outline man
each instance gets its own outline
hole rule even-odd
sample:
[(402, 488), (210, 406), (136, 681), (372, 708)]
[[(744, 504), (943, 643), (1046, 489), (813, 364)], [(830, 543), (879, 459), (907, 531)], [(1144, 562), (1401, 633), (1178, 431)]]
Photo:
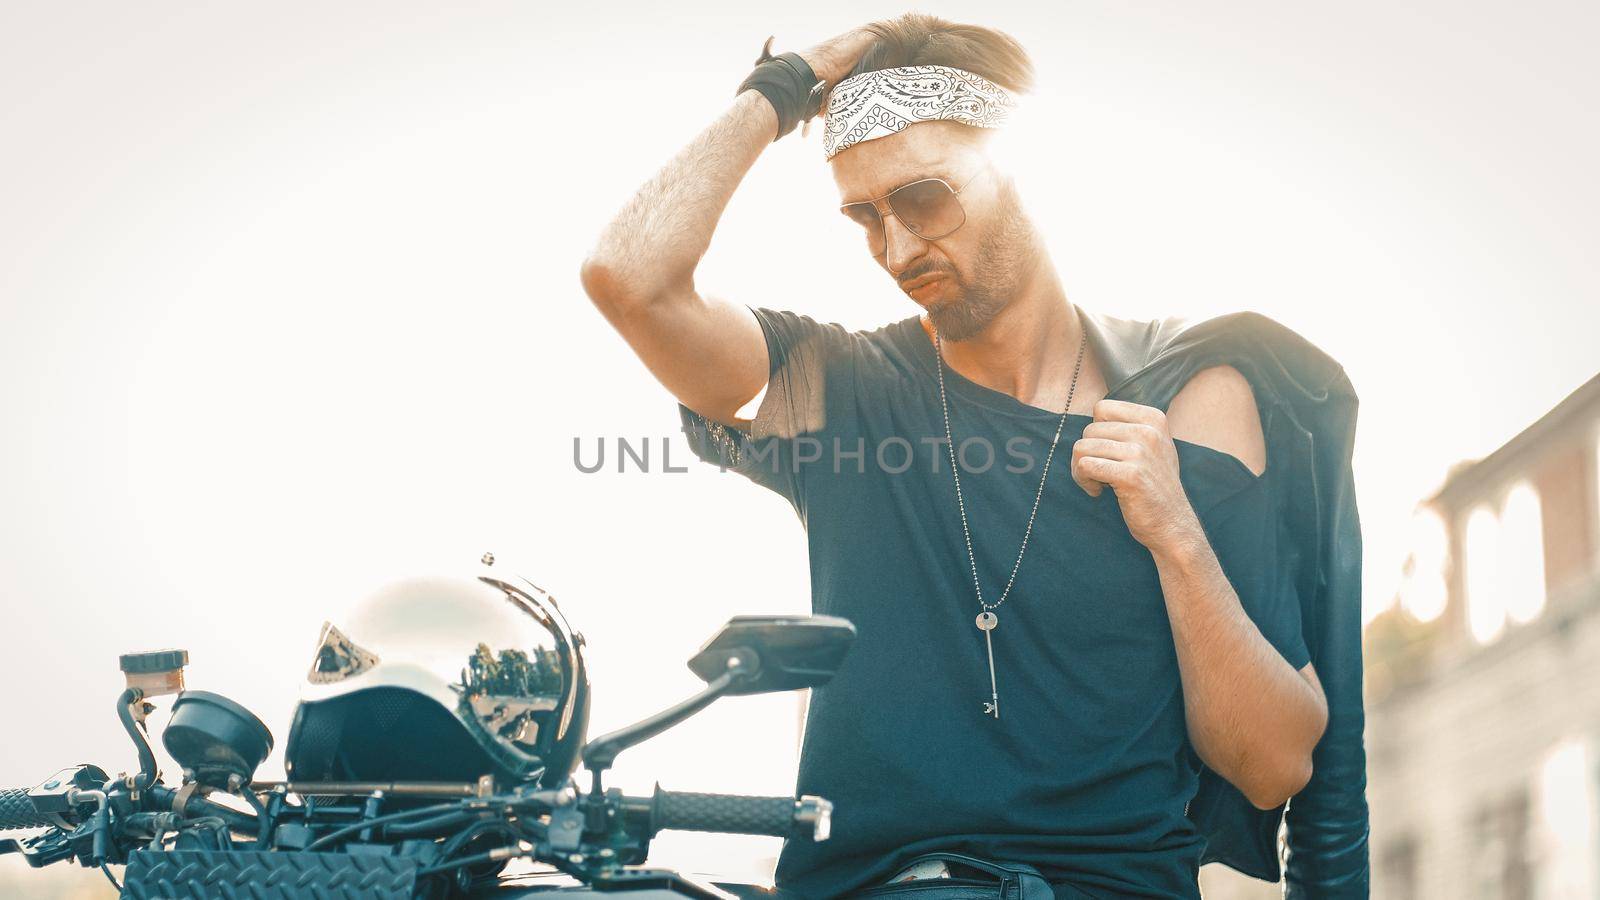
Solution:
[[(1010, 179), (987, 153), (987, 142), (1033, 77), (1025, 51), (1004, 33), (914, 13), (844, 34), (802, 53), (763, 58), (728, 110), (644, 186), (603, 233), (581, 272), (587, 294), (679, 402), (694, 451), (784, 495), (807, 525), (814, 609), (854, 620), (859, 641), (833, 682), (812, 692), (798, 788), (836, 801), (834, 839), (824, 843), (786, 842), (776, 875), (778, 887), (802, 897), (838, 896), (905, 879), (977, 874), (960, 859), (1021, 864), (1045, 875), (1058, 896), (1194, 897), (1208, 836), (1189, 816), (1203, 772), (1214, 772), (1277, 823), (1284, 803), (1307, 785), (1330, 712), (1279, 552), (1283, 477), (1298, 464), (1274, 458), (1252, 386), (1274, 384), (1253, 359), (1248, 378), (1207, 340), (1182, 344), (1187, 333), (1090, 316), (1070, 302)], [(863, 333), (699, 294), (693, 276), (726, 203), (763, 148), (813, 111), (827, 88), (824, 146), (846, 215), (862, 227), (868, 250), (922, 313)], [(765, 390), (753, 420), (738, 413)]]

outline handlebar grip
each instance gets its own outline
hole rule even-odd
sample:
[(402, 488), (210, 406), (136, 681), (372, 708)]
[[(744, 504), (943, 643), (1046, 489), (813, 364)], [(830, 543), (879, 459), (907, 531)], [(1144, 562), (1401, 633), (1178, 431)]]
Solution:
[(825, 840), (828, 835), (831, 804), (817, 797), (767, 797), (706, 793), (663, 791), (657, 785), (652, 804), (652, 819), (654, 830), (682, 830), (790, 837), (799, 834), (812, 836), (817, 840)]
[(56, 824), (38, 811), (28, 796), (29, 788), (0, 790), (0, 831), (49, 827)]
[(663, 791), (658, 789), (655, 799), (655, 824), (662, 829), (788, 836), (794, 825), (796, 801), (791, 797), (764, 797), (688, 792)]

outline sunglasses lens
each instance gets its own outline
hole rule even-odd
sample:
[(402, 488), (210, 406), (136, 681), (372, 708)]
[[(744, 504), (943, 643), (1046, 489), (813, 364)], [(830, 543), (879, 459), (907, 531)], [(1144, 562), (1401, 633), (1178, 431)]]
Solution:
[(894, 213), (907, 228), (924, 239), (937, 239), (954, 231), (964, 223), (964, 211), (955, 194), (946, 183), (939, 180), (924, 180), (903, 186), (890, 194), (887, 200)]
[(869, 248), (874, 255), (882, 251), (884, 242), (884, 228), (882, 220), (875, 205), (869, 202), (857, 202), (842, 206), (841, 210), (845, 215), (864, 229), (868, 240)]

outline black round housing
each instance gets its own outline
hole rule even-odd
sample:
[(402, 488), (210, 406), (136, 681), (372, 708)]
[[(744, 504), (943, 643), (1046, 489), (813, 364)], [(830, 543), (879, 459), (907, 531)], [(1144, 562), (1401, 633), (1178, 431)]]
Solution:
[(179, 649), (164, 650), (125, 654), (119, 657), (120, 670), (127, 674), (146, 674), (167, 672), (183, 668), (188, 665), (189, 659), (187, 651)]
[(163, 744), (174, 759), (186, 769), (193, 771), (195, 780), (211, 786), (226, 787), (231, 775), (247, 783), (273, 747), (273, 739), (267, 727), (247, 709), (221, 695), (204, 691), (187, 691), (179, 695), (173, 706), (172, 716), (163, 734)]

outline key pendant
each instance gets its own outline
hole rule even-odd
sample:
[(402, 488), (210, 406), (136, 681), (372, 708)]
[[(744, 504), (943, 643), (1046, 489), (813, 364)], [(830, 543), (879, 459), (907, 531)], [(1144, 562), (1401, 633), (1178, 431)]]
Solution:
[(991, 683), (991, 701), (984, 702), (984, 713), (992, 715), (995, 719), (999, 719), (998, 700), (992, 644), (992, 631), (997, 627), (998, 619), (994, 612), (986, 610), (980, 613), (975, 620), (976, 627), (984, 633), (986, 645)]

